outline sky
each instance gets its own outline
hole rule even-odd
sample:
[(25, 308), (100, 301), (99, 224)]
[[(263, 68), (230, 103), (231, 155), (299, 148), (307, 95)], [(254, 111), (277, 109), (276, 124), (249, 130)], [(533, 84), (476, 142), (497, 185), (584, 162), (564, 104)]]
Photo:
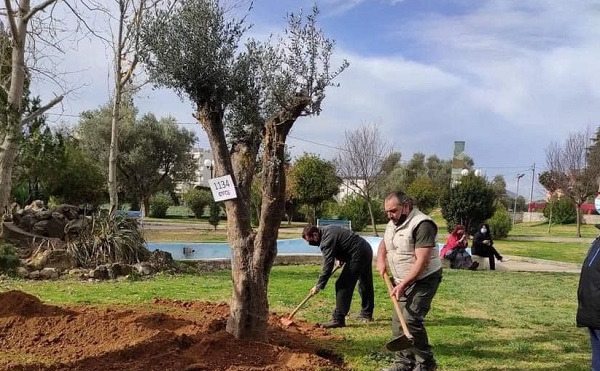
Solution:
[[(537, 175), (546, 168), (546, 149), (554, 142), (562, 143), (570, 134), (598, 128), (600, 120), (600, 0), (324, 0), (316, 2), (320, 9), (319, 24), (327, 36), (337, 42), (333, 65), (346, 58), (351, 65), (336, 80), (341, 86), (328, 89), (320, 116), (301, 118), (296, 122), (288, 140), (293, 158), (306, 152), (315, 153), (326, 159), (333, 159), (344, 140), (344, 134), (367, 124), (376, 124), (384, 140), (407, 161), (417, 152), (448, 159), (452, 158), (454, 141), (464, 141), (466, 153), (487, 178), (503, 174), (509, 190), (516, 191), (518, 174), (524, 174), (519, 183), (519, 194), (529, 199), (533, 185), (533, 199), (543, 198), (543, 189), (537, 182)], [(110, 53), (96, 40), (86, 39), (65, 52), (60, 67), (73, 72), (68, 78), (78, 87), (68, 94), (61, 105), (50, 111), (50, 120), (74, 124), (80, 111), (97, 108), (110, 100)], [(198, 146), (208, 148), (206, 137), (192, 118), (193, 105), (167, 90), (147, 87), (135, 100), (140, 112), (154, 112), (158, 117), (173, 116), (185, 127), (196, 131), (199, 139)], [(284, 30), (286, 12), (309, 11), (315, 1), (295, 0), (256, 0), (248, 18), (254, 25), (251, 32), (257, 39)], [(48, 81), (34, 82), (34, 90), (47, 100), (60, 90)]]

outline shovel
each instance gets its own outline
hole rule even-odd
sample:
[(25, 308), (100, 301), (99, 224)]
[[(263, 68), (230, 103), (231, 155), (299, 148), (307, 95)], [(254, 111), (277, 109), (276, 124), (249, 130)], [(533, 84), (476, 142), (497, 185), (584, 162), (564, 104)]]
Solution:
[(390, 296), (394, 306), (397, 315), (400, 321), (402, 329), (404, 334), (391, 340), (387, 342), (385, 346), (388, 351), (392, 351), (394, 352), (404, 350), (412, 347), (414, 343), (414, 340), (407, 326), (400, 307), (398, 302), (392, 295), (392, 291), (393, 289), (391, 281), (387, 271), (383, 273), (383, 278), (387, 286), (388, 292)]
[[(297, 312), (313, 295), (312, 293), (309, 293), (292, 312), (286, 318), (282, 318), (280, 321), (283, 325), (287, 327), (293, 324), (293, 320), (292, 319)], [(342, 265), (336, 265), (331, 274), (335, 273)]]

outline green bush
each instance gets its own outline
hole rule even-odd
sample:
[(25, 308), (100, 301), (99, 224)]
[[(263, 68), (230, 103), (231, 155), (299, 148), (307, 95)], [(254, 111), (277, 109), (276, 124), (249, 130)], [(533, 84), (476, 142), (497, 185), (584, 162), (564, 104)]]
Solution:
[(157, 218), (166, 218), (168, 208), (173, 204), (172, 198), (167, 195), (162, 193), (158, 193), (151, 198), (150, 203), (150, 216)]
[(194, 188), (187, 192), (183, 197), (184, 201), (198, 219), (203, 217), (205, 208), (207, 207), (212, 200), (212, 195), (209, 190), (203, 189), (198, 189)]
[(5, 273), (12, 274), (19, 265), (19, 259), (16, 253), (16, 249), (11, 244), (0, 244), (0, 272)]
[(508, 234), (512, 228), (512, 223), (511, 218), (507, 210), (503, 204), (499, 200), (496, 204), (496, 208), (492, 217), (488, 221), (491, 231), (494, 237), (498, 239), (507, 238)]
[(341, 206), (339, 211), (340, 213), (339, 217), (342, 219), (346, 219), (351, 221), (352, 229), (354, 231), (362, 231), (369, 223), (370, 225), (370, 220), (367, 203), (364, 199), (358, 196), (350, 196), (345, 198)]
[(543, 215), (553, 224), (568, 224), (575, 223), (577, 219), (576, 211), (574, 203), (570, 200), (564, 197), (562, 198), (552, 197), (550, 201), (546, 205), (543, 210)]
[(220, 221), (221, 213), (221, 204), (217, 202), (212, 201), (209, 206), (209, 216), (208, 221), (214, 228), (215, 231)]

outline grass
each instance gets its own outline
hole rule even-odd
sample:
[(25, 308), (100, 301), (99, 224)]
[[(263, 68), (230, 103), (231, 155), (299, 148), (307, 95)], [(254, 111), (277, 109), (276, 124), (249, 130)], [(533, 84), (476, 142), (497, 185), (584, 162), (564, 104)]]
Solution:
[(509, 239), (505, 240), (498, 240), (494, 241), (494, 245), (502, 255), (511, 255), (523, 257), (581, 264), (589, 248), (589, 241), (577, 242), (560, 242), (528, 241), (512, 240)]
[[(482, 272), (447, 270), (426, 322), (430, 339), (442, 370), (589, 370), (589, 344), (586, 332), (575, 327), (576, 295), (578, 275), (562, 273)], [(228, 301), (231, 293), (231, 271), (220, 271), (195, 275), (160, 275), (150, 280), (93, 283), (74, 281), (34, 281), (8, 280), (0, 281), (0, 290), (18, 289), (35, 295), (52, 304), (87, 304), (111, 306), (117, 304), (146, 305), (155, 297), (188, 300)], [(382, 348), (390, 335), (389, 322), (392, 306), (382, 280), (375, 279), (376, 301), (375, 322), (365, 324), (348, 321), (348, 327), (331, 331), (344, 337), (344, 341), (331, 341), (326, 344), (340, 353), (354, 370), (377, 370), (391, 362), (392, 356)], [(269, 293), (270, 310), (286, 315), (302, 300), (319, 275), (320, 266), (275, 266), (271, 275)], [(314, 322), (328, 320), (334, 305), (334, 282), (330, 281), (327, 288), (309, 301), (294, 318)], [(352, 312), (358, 311), (359, 296), (355, 294)]]

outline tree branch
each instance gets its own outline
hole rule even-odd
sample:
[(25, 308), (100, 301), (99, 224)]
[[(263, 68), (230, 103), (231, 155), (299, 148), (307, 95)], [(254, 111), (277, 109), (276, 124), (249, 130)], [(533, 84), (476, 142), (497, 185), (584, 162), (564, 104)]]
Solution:
[(21, 125), (25, 126), (29, 124), (30, 122), (50, 109), (60, 102), (61, 102), (65, 95), (61, 95), (56, 97), (45, 105), (39, 108), (21, 120)]
[[(56, 2), (58, 0), (47, 0), (42, 3), (32, 8), (31, 9), (23, 18), (23, 22), (28, 22), (31, 17), (32, 17), (38, 12), (43, 10), (50, 5)], [(6, 0), (7, 3), (10, 0)]]
[(13, 39), (17, 39), (16, 38), (18, 34), (18, 29), (16, 24), (15, 19), (14, 11), (12, 10), (11, 1), (9, 0), (5, 0), (5, 5), (7, 9), (7, 17), (9, 21), (11, 32), (13, 36)]

